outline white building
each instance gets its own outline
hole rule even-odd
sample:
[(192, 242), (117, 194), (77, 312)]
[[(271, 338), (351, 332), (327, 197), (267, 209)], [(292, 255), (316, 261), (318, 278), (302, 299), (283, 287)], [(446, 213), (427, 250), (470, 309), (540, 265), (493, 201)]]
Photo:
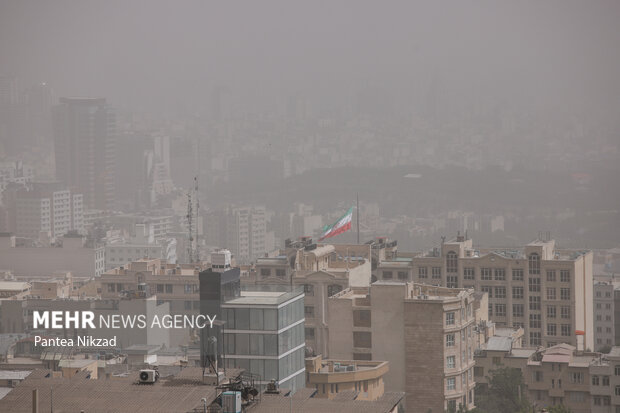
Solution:
[(125, 241), (110, 243), (105, 246), (105, 269), (108, 270), (145, 258), (165, 258), (166, 249), (162, 245), (155, 243), (153, 227), (149, 227), (144, 224), (136, 224), (136, 236), (131, 238), (126, 243)]
[(9, 231), (20, 237), (37, 238), (43, 233), (53, 239), (61, 237), (71, 231), (84, 233), (83, 206), (83, 194), (76, 194), (57, 183), (34, 183), (23, 189), (6, 191), (4, 198), (4, 203), (8, 213), (8, 220), (7, 224)]

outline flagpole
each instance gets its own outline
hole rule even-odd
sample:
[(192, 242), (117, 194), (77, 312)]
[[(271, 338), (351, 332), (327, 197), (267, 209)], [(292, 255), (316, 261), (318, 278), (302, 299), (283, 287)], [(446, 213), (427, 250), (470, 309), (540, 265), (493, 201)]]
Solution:
[(356, 205), (357, 211), (356, 216), (357, 236), (357, 243), (359, 246), (360, 242), (360, 236), (359, 217), (359, 212), (360, 214), (359, 207), (359, 197), (357, 191), (356, 194)]

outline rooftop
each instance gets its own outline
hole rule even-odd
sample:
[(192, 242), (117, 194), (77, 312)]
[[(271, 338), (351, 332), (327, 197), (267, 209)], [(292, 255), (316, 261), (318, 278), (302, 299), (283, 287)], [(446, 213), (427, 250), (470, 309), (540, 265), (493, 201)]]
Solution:
[(172, 379), (161, 379), (154, 384), (144, 385), (138, 384), (138, 372), (133, 373), (126, 377), (113, 377), (109, 379), (92, 380), (87, 378), (88, 372), (78, 373), (70, 378), (52, 378), (49, 370), (36, 370), (0, 401), (0, 411), (7, 413), (23, 412), (28, 413), (32, 411), (32, 389), (39, 389), (39, 407), (50, 406), (50, 392), (43, 389), (53, 388), (53, 405), (67, 412), (77, 412), (81, 411), (96, 413), (124, 412), (147, 413), (159, 412), (163, 413), (191, 411), (202, 406), (201, 398), (205, 397), (210, 401), (215, 398), (215, 387), (203, 385), (188, 386), (183, 383), (178, 384)]
[(309, 388), (300, 389), (293, 395), (292, 401), (284, 395), (261, 394), (261, 402), (254, 406), (252, 410), (253, 413), (288, 413), (291, 411), (298, 413), (331, 413), (335, 412), (342, 413), (387, 413), (393, 411), (396, 406), (404, 399), (405, 394), (396, 392), (386, 393), (381, 397), (375, 401), (368, 401), (354, 400), (357, 396), (357, 392), (344, 392), (332, 400), (313, 397), (317, 390)]
[(261, 305), (276, 306), (296, 297), (303, 296), (303, 291), (302, 287), (291, 288), (286, 286), (264, 286), (264, 288), (256, 287), (252, 289), (246, 289), (241, 291), (240, 296), (227, 301), (221, 306), (226, 307), (232, 307), (240, 305)]
[(509, 352), (512, 348), (512, 337), (502, 337), (494, 336), (490, 337), (486, 345), (486, 350), (491, 351), (500, 351)]

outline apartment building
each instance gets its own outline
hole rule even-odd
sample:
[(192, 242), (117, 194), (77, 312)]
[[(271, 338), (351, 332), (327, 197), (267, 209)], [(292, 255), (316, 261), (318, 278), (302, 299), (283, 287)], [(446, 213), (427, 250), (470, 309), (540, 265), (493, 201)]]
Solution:
[(333, 399), (341, 392), (354, 392), (358, 395), (356, 400), (376, 400), (384, 395), (385, 389), (383, 377), (389, 370), (389, 363), (385, 361), (373, 361), (324, 359), (320, 356), (305, 358), (306, 378), (306, 386), (317, 390), (315, 397)]
[(200, 271), (207, 267), (203, 264), (170, 264), (164, 259), (154, 259), (144, 258), (104, 272), (101, 276), (101, 299), (116, 299), (124, 295), (137, 296), (146, 296), (156, 295), (158, 303), (169, 302), (171, 314), (197, 314), (200, 308), (199, 297), (199, 284), (198, 275)]
[(60, 237), (71, 231), (84, 233), (83, 210), (83, 195), (75, 193), (58, 183), (32, 183), (26, 186), (5, 191), (3, 200), (7, 213), (6, 219), (8, 230), (17, 236), (36, 239), (43, 233), (53, 239)]
[(505, 367), (516, 368), (523, 371), (528, 361), (537, 350), (534, 348), (521, 348), (513, 337), (501, 336), (493, 336), (479, 349), (475, 353), (475, 357), (474, 378), (477, 385), (488, 385), (488, 381), (494, 370)]
[(410, 412), (444, 411), (462, 405), (467, 408), (474, 408), (474, 353), (477, 341), (475, 311), (475, 294), (473, 290), (451, 289), (414, 283), (377, 281), (368, 288), (349, 288), (329, 298), (329, 346), (331, 358), (353, 360), (384, 360), (389, 362), (390, 369), (384, 378), (386, 387), (393, 391), (403, 391), (407, 393), (407, 405)]
[(591, 362), (599, 356), (595, 353), (577, 352), (575, 347), (567, 344), (559, 344), (534, 353), (527, 363), (524, 376), (529, 394), (529, 399), (537, 406), (550, 406), (562, 404), (575, 413), (590, 413), (590, 375), (589, 370)]
[(441, 248), (436, 248), (426, 253), (408, 256), (402, 254), (378, 264), (374, 276), (381, 280), (407, 280), (452, 288), (469, 288), (488, 293), (490, 319), (501, 327), (524, 327), (527, 345), (533, 346), (550, 346), (565, 342), (576, 346), (580, 349), (594, 349), (592, 251), (556, 249), (554, 240), (531, 242), (521, 249), (479, 248), (473, 246), (473, 241), (459, 235), (455, 240), (442, 243)]
[(594, 359), (590, 366), (590, 373), (591, 413), (620, 413), (620, 347), (614, 346), (609, 353)]
[(207, 214), (205, 221), (205, 232), (207, 243), (229, 249), (232, 253), (238, 263), (245, 264), (249, 263), (259, 257), (262, 257), (267, 252), (266, 239), (266, 211), (264, 207), (241, 207), (217, 211)]
[(371, 279), (371, 244), (343, 244), (339, 245), (323, 244), (315, 244), (310, 237), (302, 237), (299, 241), (287, 242), (285, 249), (280, 256), (259, 258), (256, 261), (254, 277), (241, 280), (245, 284), (283, 284), (303, 287), (305, 296), (304, 308), (306, 345), (311, 354), (320, 354), (330, 357), (328, 344), (329, 338), (328, 320), (329, 316), (328, 298), (348, 287), (369, 287)]
[(598, 351), (606, 347), (611, 347), (615, 345), (615, 332), (614, 287), (612, 282), (595, 281), (594, 286), (594, 301), (593, 305), (594, 311), (594, 350)]
[(88, 208), (103, 209), (112, 209), (114, 201), (114, 188), (115, 178), (114, 174), (116, 142), (116, 123), (115, 116), (103, 98), (60, 98), (59, 104), (55, 106), (53, 112), (56, 177), (60, 181), (84, 195), (84, 203)]
[[(609, 387), (609, 376), (605, 380), (601, 375), (605, 374), (610, 375), (608, 369), (592, 368), (602, 356), (598, 353), (577, 351), (575, 347), (567, 344), (560, 344), (547, 348), (516, 348), (511, 346), (509, 340), (501, 339), (496, 340), (490, 339), (486, 347), (476, 353), (475, 381), (484, 384), (495, 369), (506, 367), (516, 368), (522, 371), (528, 394), (528, 398), (537, 411), (552, 406), (563, 405), (575, 413), (585, 413), (599, 410), (591, 410), (594, 400), (591, 383), (605, 382)], [(609, 405), (609, 400), (603, 401), (600, 397), (601, 390), (599, 390), (596, 403)], [(602, 377), (595, 378), (596, 374)]]
[(89, 278), (101, 275), (105, 270), (105, 251), (103, 245), (87, 242), (82, 235), (71, 233), (65, 234), (62, 238), (62, 246), (33, 247), (29, 246), (18, 246), (14, 235), (10, 233), (0, 233), (0, 264), (5, 269), (11, 270), (16, 277), (43, 277), (48, 276), (55, 271), (70, 271), (74, 277), (85, 277)]

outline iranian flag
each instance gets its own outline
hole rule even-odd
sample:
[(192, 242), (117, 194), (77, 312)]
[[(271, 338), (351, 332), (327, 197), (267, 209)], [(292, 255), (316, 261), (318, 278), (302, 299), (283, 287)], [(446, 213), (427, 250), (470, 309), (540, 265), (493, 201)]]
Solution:
[(352, 206), (344, 215), (337, 220), (334, 224), (325, 226), (321, 238), (319, 238), (319, 242), (327, 238), (330, 238), (345, 232), (351, 229), (351, 225), (353, 210)]

